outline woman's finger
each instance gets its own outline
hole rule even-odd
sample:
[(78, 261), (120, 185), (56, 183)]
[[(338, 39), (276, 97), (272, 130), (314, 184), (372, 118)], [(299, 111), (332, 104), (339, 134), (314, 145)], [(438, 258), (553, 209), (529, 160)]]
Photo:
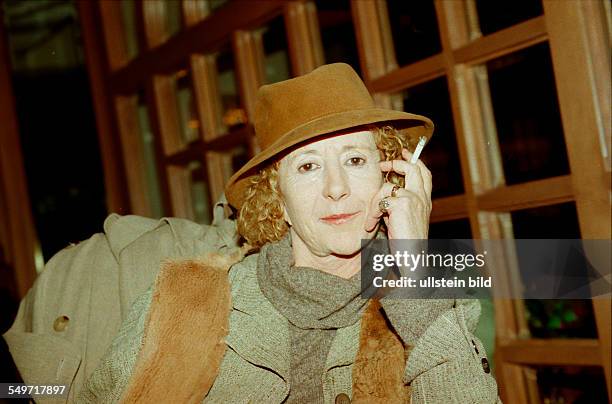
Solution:
[(429, 201), (423, 200), (422, 196), (412, 191), (403, 188), (399, 188), (396, 192), (394, 197), (388, 198), (390, 207), (386, 210), (389, 216), (394, 212), (395, 207), (404, 205), (406, 201), (411, 207), (416, 203), (421, 205), (430, 211), (431, 205)]
[(387, 228), (387, 235), (389, 239), (421, 239), (426, 237), (431, 207), (423, 200), (421, 196), (403, 188), (399, 188), (396, 193), (397, 196), (388, 198), (388, 206), (386, 210), (388, 216), (385, 216), (385, 221)]
[(420, 170), (424, 185), (425, 192), (428, 197), (428, 199), (431, 199), (432, 187), (432, 177), (431, 173), (423, 163), (419, 161), (420, 164), (417, 164), (417, 166)]
[(429, 199), (425, 189), (425, 184), (422, 177), (420, 169), (414, 164), (412, 164), (404, 160), (394, 160), (390, 161), (385, 161), (380, 163), (381, 171), (392, 171), (405, 176), (405, 184), (404, 188), (413, 192), (422, 197), (425, 201)]
[[(415, 165), (420, 169), (424, 185), (424, 187), (427, 196), (431, 197), (432, 187), (432, 176), (430, 171), (423, 162), (419, 159)], [(411, 159), (413, 154), (406, 149), (402, 149), (402, 157), (408, 161), (412, 160)]]
[(384, 183), (381, 187), (379, 191), (374, 195), (370, 203), (368, 215), (366, 219), (364, 227), (366, 231), (370, 231), (374, 229), (380, 218), (384, 213), (380, 211), (379, 206), (380, 200), (386, 197), (390, 196), (395, 184), (389, 183)]

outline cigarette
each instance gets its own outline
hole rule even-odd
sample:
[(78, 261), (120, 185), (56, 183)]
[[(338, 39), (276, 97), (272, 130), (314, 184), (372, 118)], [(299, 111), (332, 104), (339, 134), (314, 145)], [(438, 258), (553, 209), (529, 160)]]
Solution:
[(411, 164), (416, 164), (425, 145), (427, 141), (427, 137), (423, 136), (422, 137), (421, 136), (417, 145), (410, 161)]

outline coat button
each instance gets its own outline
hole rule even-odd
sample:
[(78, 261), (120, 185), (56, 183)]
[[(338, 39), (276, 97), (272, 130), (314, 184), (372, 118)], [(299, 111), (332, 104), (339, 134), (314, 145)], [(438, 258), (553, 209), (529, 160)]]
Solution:
[(67, 327), (69, 322), (69, 318), (67, 316), (63, 315), (56, 318), (53, 324), (53, 327), (55, 331), (60, 332), (64, 331)]
[(351, 401), (348, 395), (344, 393), (341, 393), (337, 395), (335, 399), (335, 404), (350, 404)]
[(488, 360), (486, 358), (482, 358), (481, 362), (484, 372), (488, 374), (489, 372), (490, 374), (490, 366)]

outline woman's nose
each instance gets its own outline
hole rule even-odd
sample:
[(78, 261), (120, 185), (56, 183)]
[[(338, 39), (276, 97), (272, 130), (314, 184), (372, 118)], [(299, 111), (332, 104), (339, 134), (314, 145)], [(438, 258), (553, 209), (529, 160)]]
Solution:
[(324, 191), (324, 197), (334, 200), (339, 200), (344, 198), (350, 195), (350, 188), (346, 174), (343, 171), (341, 167), (333, 167), (327, 171), (326, 180)]

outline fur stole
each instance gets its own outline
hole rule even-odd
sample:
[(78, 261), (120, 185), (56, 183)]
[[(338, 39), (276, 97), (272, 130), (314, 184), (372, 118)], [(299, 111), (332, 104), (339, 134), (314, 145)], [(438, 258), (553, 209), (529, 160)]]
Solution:
[[(198, 260), (174, 261), (164, 262), (156, 280), (155, 289), (144, 331), (142, 346), (131, 378), (121, 400), (122, 403), (141, 402), (156, 402), (161, 397), (171, 396), (175, 402), (200, 403), (212, 386), (217, 375), (226, 349), (224, 340), (229, 331), (229, 315), (231, 308), (231, 294), (227, 273), (232, 264), (242, 259), (244, 251), (240, 251), (230, 256), (213, 253)], [(409, 403), (410, 388), (404, 385), (402, 379), (406, 361), (406, 352), (401, 341), (388, 322), (378, 301), (373, 299), (365, 311), (361, 326), (359, 348), (353, 370), (353, 403)]]

